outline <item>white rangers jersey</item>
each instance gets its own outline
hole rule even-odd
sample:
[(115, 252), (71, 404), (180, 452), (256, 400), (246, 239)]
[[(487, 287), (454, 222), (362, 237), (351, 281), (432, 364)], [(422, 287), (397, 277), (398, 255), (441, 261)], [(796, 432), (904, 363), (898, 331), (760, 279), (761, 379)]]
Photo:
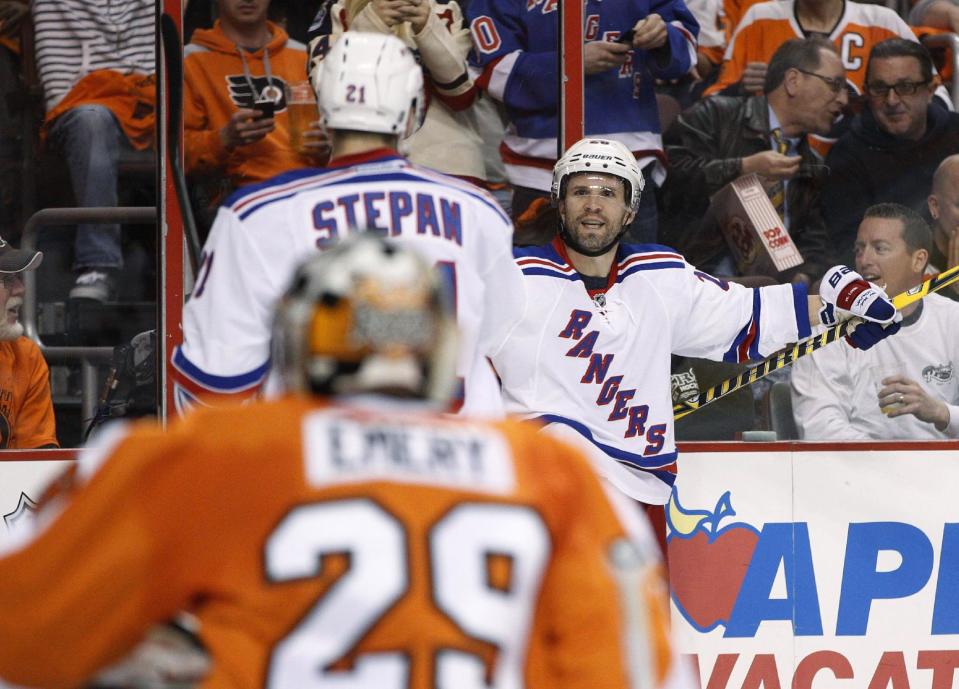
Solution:
[(181, 413), (201, 396), (221, 395), (233, 400), (251, 397), (259, 391), (269, 371), (271, 323), (274, 305), (287, 287), (296, 267), (311, 253), (320, 250), (355, 229), (377, 228), (393, 240), (409, 245), (433, 262), (452, 286), (460, 331), (460, 352), (457, 371), (464, 389), (464, 412), (487, 414), (502, 412), (498, 385), (485, 357), (488, 351), (499, 346), (516, 319), (508, 315), (514, 308), (519, 315), (525, 304), (523, 278), (510, 256), (513, 225), (492, 197), (471, 184), (416, 166), (386, 148), (364, 154), (335, 159), (327, 169), (297, 170), (236, 192), (219, 211), (204, 250), (194, 291), (183, 312), (183, 344), (173, 352), (175, 395)]
[[(650, 474), (658, 479), (659, 493), (642, 488), (633, 497), (649, 502), (666, 501), (674, 476), (675, 448), (669, 371), (671, 354), (738, 362), (764, 358), (783, 346), (810, 335), (806, 287), (786, 284), (754, 290), (718, 279), (693, 268), (673, 249), (655, 245), (621, 245), (605, 289), (589, 292), (568, 259), (563, 243), (557, 239), (550, 245), (514, 249), (514, 257), (525, 278), (529, 303), (534, 305), (491, 359), (502, 383), (507, 412), (574, 429), (607, 456), (631, 470), (650, 472), (641, 476), (648, 489)], [(622, 470), (611, 467), (605, 474), (619, 486)]]

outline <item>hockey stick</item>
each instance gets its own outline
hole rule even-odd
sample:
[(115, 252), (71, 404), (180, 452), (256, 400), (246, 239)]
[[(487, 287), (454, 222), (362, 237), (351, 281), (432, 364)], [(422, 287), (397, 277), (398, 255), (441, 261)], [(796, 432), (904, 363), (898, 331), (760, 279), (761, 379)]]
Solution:
[[(674, 404), (674, 420), (678, 420), (710, 403), (714, 402), (765, 377), (774, 371), (784, 368), (800, 358), (806, 356), (843, 337), (851, 331), (855, 324), (863, 322), (859, 319), (850, 319), (837, 324), (821, 333), (776, 352), (753, 368), (720, 383), (699, 394), (694, 400)], [(923, 282), (919, 285), (894, 297), (892, 301), (898, 311), (949, 285), (959, 281), (959, 264)]]

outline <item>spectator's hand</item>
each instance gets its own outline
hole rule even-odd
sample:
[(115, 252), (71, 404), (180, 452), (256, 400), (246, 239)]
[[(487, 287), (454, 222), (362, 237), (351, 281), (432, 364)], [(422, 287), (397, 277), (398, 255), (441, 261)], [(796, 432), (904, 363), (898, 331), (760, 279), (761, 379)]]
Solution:
[(636, 49), (650, 50), (662, 47), (668, 41), (668, 36), (666, 24), (660, 15), (653, 13), (640, 20), (633, 27), (634, 33), (632, 47)]
[(429, 0), (405, 0), (405, 5), (401, 10), (401, 15), (404, 21), (410, 22), (413, 32), (417, 34), (423, 31), (429, 18), (431, 9)]
[(27, 4), (13, 0), (0, 0), (0, 35), (7, 36), (15, 34), (19, 29), (20, 24), (23, 18), (29, 12), (29, 7)]
[[(952, 229), (947, 248), (946, 257), (946, 265), (942, 267), (943, 271), (959, 264), (959, 226)], [(959, 294), (959, 281), (950, 287), (955, 293)]]
[(768, 150), (743, 158), (741, 171), (743, 175), (755, 173), (772, 180), (782, 180), (792, 178), (799, 170), (802, 156), (796, 155), (788, 156), (772, 150)]
[(303, 154), (310, 158), (319, 159), (326, 160), (331, 152), (331, 144), (327, 130), (321, 124), (319, 120), (311, 122), (309, 129), (303, 132)]
[(745, 91), (749, 93), (762, 92), (763, 90), (767, 68), (767, 64), (762, 62), (748, 62), (741, 79), (741, 83)]
[(716, 67), (704, 53), (697, 53), (697, 64), (693, 71), (694, 81), (700, 81), (710, 77)]
[(948, 426), (950, 415), (947, 405), (941, 400), (932, 396), (917, 383), (902, 375), (895, 375), (881, 380), (884, 387), (878, 393), (879, 403), (882, 408), (894, 406), (893, 410), (887, 414), (891, 418), (911, 414), (922, 421), (934, 424), (938, 430), (943, 430)]
[(374, 11), (386, 25), (391, 28), (407, 20), (406, 17), (410, 10), (411, 0), (371, 0), (370, 5)]
[(593, 41), (585, 43), (584, 54), (584, 68), (587, 75), (594, 74), (622, 66), (626, 61), (631, 50), (630, 46), (620, 43), (601, 41)]
[(229, 120), (220, 130), (220, 138), (225, 148), (230, 151), (237, 147), (254, 143), (262, 139), (276, 128), (274, 118), (258, 118), (259, 112), (253, 109), (243, 108), (236, 111)]

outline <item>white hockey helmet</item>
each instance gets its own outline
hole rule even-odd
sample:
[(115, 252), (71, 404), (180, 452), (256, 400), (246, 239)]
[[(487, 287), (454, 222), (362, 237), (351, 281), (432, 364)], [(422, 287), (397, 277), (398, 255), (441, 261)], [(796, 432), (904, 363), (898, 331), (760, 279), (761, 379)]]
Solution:
[(317, 91), (317, 99), (322, 123), (326, 128), (390, 134), (405, 138), (411, 135), (421, 125), (424, 114), (423, 74), (410, 49), (400, 40), (392, 35), (346, 31), (333, 45), (323, 60), (311, 69), (311, 80)]
[(634, 156), (624, 144), (616, 140), (587, 137), (573, 144), (563, 155), (553, 168), (551, 195), (554, 203), (561, 199), (565, 191), (565, 183), (570, 175), (583, 172), (594, 172), (610, 174), (619, 177), (624, 181), (628, 209), (633, 212), (637, 210), (644, 187), (644, 178)]
[(419, 255), (370, 232), (355, 234), (301, 264), (290, 287), (278, 305), (273, 328), (273, 362), (286, 390), (333, 395), (375, 390), (392, 394), (444, 401), (450, 400), (455, 381), (456, 325), (442, 281)]

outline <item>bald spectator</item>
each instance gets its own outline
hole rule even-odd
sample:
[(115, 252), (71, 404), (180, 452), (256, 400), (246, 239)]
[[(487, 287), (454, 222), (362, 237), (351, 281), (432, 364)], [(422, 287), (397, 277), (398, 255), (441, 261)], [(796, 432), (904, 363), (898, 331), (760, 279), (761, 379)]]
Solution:
[(894, 202), (921, 213), (925, 207), (934, 172), (941, 161), (950, 154), (959, 152), (959, 115), (932, 104), (937, 79), (934, 74), (932, 60), (927, 50), (916, 42), (891, 38), (875, 46), (870, 54), (865, 84), (866, 104), (861, 114), (854, 119), (848, 131), (833, 146), (826, 160), (831, 174), (823, 195), (823, 214), (832, 234), (833, 262), (852, 261), (854, 243), (859, 222), (867, 208), (877, 203)]
[[(959, 153), (946, 158), (937, 168), (933, 180), (932, 191), (927, 200), (929, 212), (932, 219), (933, 240), (927, 273), (935, 274), (959, 264)], [(942, 294), (959, 302), (959, 284), (955, 284)]]

